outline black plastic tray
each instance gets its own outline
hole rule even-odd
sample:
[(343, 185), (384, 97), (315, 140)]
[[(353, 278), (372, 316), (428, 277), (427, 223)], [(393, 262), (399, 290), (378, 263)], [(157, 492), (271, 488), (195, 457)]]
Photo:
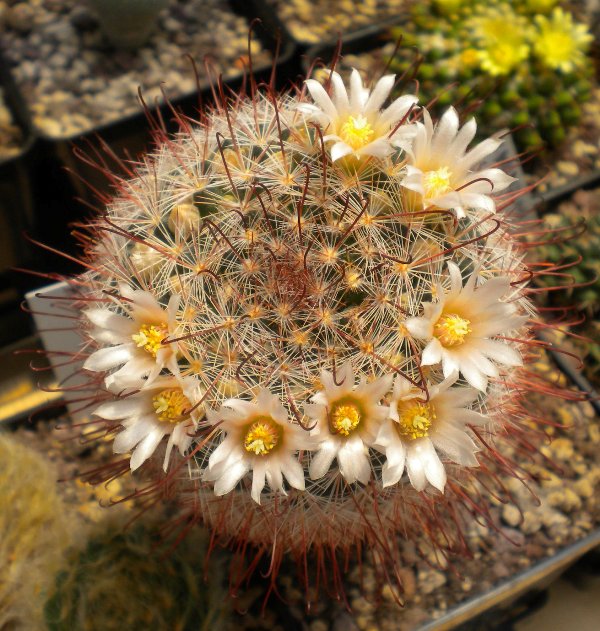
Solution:
[[(30, 124), (36, 137), (51, 143), (72, 142), (97, 135), (114, 138), (119, 137), (124, 130), (142, 127), (147, 128), (145, 116), (140, 105), (139, 111), (124, 116), (92, 127), (79, 133), (62, 136), (49, 135), (32, 122)], [(265, 50), (274, 53), (279, 46), (278, 66), (283, 66), (292, 59), (294, 51), (294, 45), (283, 26), (278, 20), (276, 14), (260, 16), (260, 21), (253, 26), (252, 36), (261, 42)], [(170, 105), (188, 110), (198, 106), (198, 92), (194, 90), (170, 99)], [(228, 0), (229, 5), (233, 12), (247, 19), (249, 29), (250, 23), (256, 16), (252, 8), (251, 3), (244, 0)], [(258, 79), (263, 78), (271, 72), (272, 63), (264, 63), (254, 66), (254, 73)], [(222, 79), (225, 84), (234, 87), (241, 84), (244, 72), (240, 72)], [(201, 79), (199, 83), (200, 93), (209, 93), (211, 82), (207, 79)], [(168, 103), (162, 103), (158, 106), (162, 114), (169, 118), (170, 107)], [(28, 113), (27, 101), (20, 96), (20, 101)], [(30, 115), (25, 113), (26, 120), (31, 121)], [(196, 63), (201, 64), (203, 59), (197, 59)], [(194, 71), (190, 65), (190, 75)], [(9, 68), (9, 63), (4, 64)]]
[(2, 259), (0, 266), (0, 345), (4, 345), (29, 333), (28, 324), (19, 312), (21, 295), (29, 285), (29, 280), (13, 271), (12, 267), (27, 265), (33, 260), (34, 253), (23, 235), (24, 231), (30, 229), (34, 221), (33, 198), (31, 192), (33, 185), (28, 167), (34, 150), (35, 140), (26, 108), (5, 63), (0, 58), (0, 81), (4, 94), (5, 103), (15, 122), (22, 132), (22, 143), (15, 154), (0, 159), (0, 220)]
[[(274, 6), (266, 0), (248, 0), (248, 4), (252, 6), (256, 16), (262, 19), (271, 16), (275, 16), (284, 29), (287, 38), (294, 43), (303, 53), (317, 46), (329, 47), (333, 49), (337, 46), (339, 37), (324, 37), (321, 42), (317, 44), (296, 38)], [(348, 43), (366, 36), (375, 36), (382, 33), (391, 26), (399, 25), (404, 21), (399, 18), (400, 13), (374, 22), (368, 26), (363, 26), (342, 32), (341, 37), (344, 43)], [(404, 17), (408, 18), (408, 13)]]

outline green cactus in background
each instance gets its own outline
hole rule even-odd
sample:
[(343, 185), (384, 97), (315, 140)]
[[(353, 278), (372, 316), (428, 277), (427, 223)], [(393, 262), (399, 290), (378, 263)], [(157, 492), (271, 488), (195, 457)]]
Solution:
[(43, 629), (43, 611), (44, 603), (53, 585), (55, 573), (61, 569), (66, 548), (78, 539), (79, 525), (75, 517), (67, 512), (56, 490), (56, 478), (50, 465), (37, 453), (29, 449), (7, 435), (0, 436), (0, 629)]
[(192, 530), (181, 544), (173, 550), (165, 549), (156, 533), (156, 523), (149, 527), (148, 520), (144, 518), (128, 529), (121, 519), (111, 524), (102, 523), (96, 534), (90, 537), (87, 547), (72, 554), (67, 569), (59, 575), (55, 594), (46, 604), (46, 624), (51, 631), (104, 631), (130, 629), (161, 629), (195, 631), (224, 629), (228, 607), (222, 574), (217, 562), (211, 559), (207, 574), (211, 580), (204, 581), (199, 568), (204, 567), (208, 541), (206, 531), (197, 528)]
[[(549, 298), (554, 306), (576, 305), (577, 309), (586, 316), (586, 321), (574, 329), (575, 333), (590, 338), (580, 345), (577, 343), (578, 350), (585, 359), (585, 368), (588, 375), (593, 378), (600, 373), (600, 324), (597, 319), (600, 312), (600, 261), (597, 254), (600, 250), (600, 199), (597, 191), (580, 191), (574, 195), (572, 200), (561, 205), (558, 210), (544, 216), (542, 228), (550, 231), (548, 244), (540, 246), (537, 250), (535, 258), (555, 266), (561, 266), (568, 262), (581, 261), (572, 267), (559, 271), (571, 275), (562, 283), (574, 285), (560, 292), (551, 292)], [(538, 282), (548, 286), (556, 284), (556, 277), (541, 275)], [(587, 229), (582, 231), (584, 221)], [(562, 237), (568, 240), (563, 242)]]
[(580, 104), (590, 99), (593, 67), (587, 52), (593, 39), (586, 26), (575, 21), (572, 15), (558, 6), (556, 0), (494, 0), (485, 3), (474, 0), (431, 0), (413, 4), (410, 22), (392, 31), (395, 37), (402, 35), (406, 44), (393, 61), (391, 67), (394, 72), (403, 72), (415, 57), (410, 46), (415, 46), (424, 57), (419, 73), (421, 101), (425, 103), (439, 96), (436, 106), (441, 113), (449, 104), (462, 100), (463, 109), (481, 102), (477, 115), (484, 134), (487, 128), (521, 128), (514, 133), (517, 146), (522, 151), (545, 145), (549, 149), (555, 148), (564, 140), (566, 129), (577, 124), (581, 115)]

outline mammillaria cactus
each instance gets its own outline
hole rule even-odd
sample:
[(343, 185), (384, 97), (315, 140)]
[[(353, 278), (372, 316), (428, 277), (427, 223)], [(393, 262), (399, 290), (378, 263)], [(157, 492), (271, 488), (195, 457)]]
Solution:
[[(578, 23), (572, 14), (553, 0), (545, 2), (524, 2), (520, 0), (496, 0), (492, 2), (431, 0), (414, 4), (411, 10), (412, 20), (394, 30), (395, 34), (403, 34), (406, 43), (416, 46), (423, 58), (420, 74), (421, 100), (425, 103), (439, 96), (434, 112), (439, 113), (450, 104), (461, 101), (464, 107), (481, 104), (477, 114), (485, 132), (505, 126), (519, 129), (515, 133), (517, 145), (524, 150), (544, 146), (554, 150), (565, 138), (565, 130), (578, 122), (581, 114), (580, 105), (590, 98), (594, 65), (588, 53), (593, 38), (584, 24)], [(391, 63), (392, 69), (402, 72), (412, 61), (410, 50), (405, 47)]]
[(333, 69), (324, 85), (312, 80), (284, 96), (251, 84), (251, 95), (225, 99), (193, 126), (181, 116), (181, 131), (173, 138), (160, 133), (161, 144), (125, 179), (114, 178), (120, 192), (87, 227), (85, 273), (72, 281), (80, 319), (91, 399), (87, 405), (102, 433), (115, 434), (114, 452), (132, 454), (104, 469), (106, 479), (131, 469), (150, 483), (142, 498), (174, 494), (182, 500), (183, 512), (174, 522), (186, 528), (200, 521), (213, 531), (212, 543), (230, 544), (249, 564), (233, 564), (235, 590), (265, 555), (274, 581), (284, 553), (297, 558), (309, 601), (325, 582), (336, 595), (342, 588), (340, 560), (371, 553), (387, 580), (393, 580), (389, 570), (398, 560), (397, 541), (425, 536), (444, 556), (466, 548), (461, 525), (469, 511), (490, 522), (489, 498), (512, 499), (496, 472), (525, 476), (502, 452), (504, 441), (533, 450), (532, 428), (519, 401), (538, 382), (520, 366), (532, 355), (531, 330), (538, 318), (527, 296), (526, 282), (531, 275), (511, 231), (515, 220), (506, 209), (519, 193), (505, 191), (514, 179), (493, 165), (480, 165), (503, 141), (495, 136), (471, 147), (477, 125), (471, 118), (462, 125), (453, 107), (435, 124), (413, 95), (403, 95), (384, 107), (396, 79), (388, 74), (369, 89), (355, 70), (348, 89)]

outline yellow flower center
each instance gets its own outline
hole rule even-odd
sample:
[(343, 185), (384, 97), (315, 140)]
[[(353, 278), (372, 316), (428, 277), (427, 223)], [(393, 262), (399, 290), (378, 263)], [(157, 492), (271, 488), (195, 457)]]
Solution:
[(340, 133), (340, 137), (344, 142), (355, 150), (359, 149), (369, 144), (374, 133), (372, 126), (364, 116), (360, 115), (358, 117), (350, 116), (341, 128)]
[(156, 325), (149, 325), (145, 324), (140, 328), (138, 333), (132, 335), (132, 339), (136, 344), (138, 348), (142, 348), (154, 357), (156, 357), (158, 351), (161, 347), (161, 341), (167, 336), (168, 332), (167, 325), (163, 323)]
[(470, 321), (455, 314), (444, 314), (437, 322), (434, 327), (434, 336), (438, 338), (444, 347), (451, 347), (459, 345), (463, 343), (465, 338), (471, 331), (469, 327)]
[(431, 403), (416, 402), (410, 401), (404, 404), (404, 408), (399, 411), (399, 418), (398, 431), (401, 437), (408, 440), (415, 440), (421, 438), (427, 437), (432, 424), (436, 417), (435, 409)]
[(349, 402), (339, 402), (333, 406), (330, 415), (331, 425), (333, 432), (347, 436), (357, 429), (362, 419), (362, 414), (357, 404)]
[(246, 432), (244, 438), (244, 447), (246, 451), (258, 456), (264, 456), (270, 453), (277, 445), (280, 441), (282, 433), (282, 428), (269, 417), (258, 417), (251, 423)]
[(152, 401), (155, 413), (159, 421), (169, 423), (178, 423), (189, 418), (189, 412), (193, 406), (180, 388), (168, 388), (153, 396)]
[(443, 194), (451, 190), (450, 179), (451, 181), (452, 174), (447, 165), (436, 170), (425, 172), (423, 178), (424, 197), (427, 199), (434, 198)]

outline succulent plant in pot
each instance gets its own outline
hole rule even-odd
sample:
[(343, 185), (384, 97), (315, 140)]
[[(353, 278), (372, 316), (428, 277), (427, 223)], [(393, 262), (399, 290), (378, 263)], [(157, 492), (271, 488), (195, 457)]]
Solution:
[(399, 542), (425, 537), (443, 558), (467, 550), (463, 522), (473, 514), (493, 527), (491, 501), (513, 501), (497, 474), (523, 475), (502, 450), (507, 441), (516, 449), (533, 449), (538, 438), (524, 407), (528, 389), (541, 387), (524, 366), (534, 357), (532, 335), (539, 322), (526, 285), (531, 275), (515, 237), (510, 205), (520, 192), (506, 192), (515, 179), (498, 165), (480, 166), (504, 141), (496, 135), (475, 144), (476, 120), (461, 123), (452, 106), (435, 122), (413, 94), (403, 94), (385, 105), (396, 79), (388, 74), (369, 87), (357, 71), (352, 73), (349, 88), (333, 69), (323, 83), (310, 79), (283, 95), (249, 80), (250, 93), (223, 99), (194, 125), (180, 116), (180, 133), (170, 138), (157, 127), (157, 149), (136, 166), (125, 165), (128, 178), (113, 177), (118, 192), (102, 213), (82, 225), (85, 273), (70, 281), (82, 346), (74, 356), (84, 360), (88, 409), (100, 435), (114, 437), (115, 462), (94, 471), (95, 482), (131, 472), (149, 485), (139, 495), (150, 503), (166, 496), (179, 498), (181, 509), (166, 530), (204, 524), (212, 531), (211, 546), (228, 545), (237, 553), (231, 565), (231, 589), (235, 593), (266, 557), (273, 584), (285, 554), (295, 558), (307, 602), (325, 588), (339, 598), (343, 590), (341, 565), (371, 553), (383, 582), (395, 581)]
[[(594, 72), (589, 50), (593, 38), (584, 24), (579, 22), (569, 10), (561, 8), (558, 2), (525, 2), (514, 0), (497, 0), (491, 3), (463, 0), (456, 2), (430, 0), (412, 5), (412, 20), (394, 31), (396, 35), (400, 34), (423, 55), (420, 77), (421, 94), (425, 102), (438, 96), (434, 110), (440, 112), (451, 103), (461, 102), (464, 107), (477, 106), (478, 117), (485, 132), (502, 127), (516, 128), (515, 139), (519, 149), (524, 150), (544, 146), (554, 150), (565, 138), (565, 130), (577, 124), (581, 114), (580, 105), (590, 98)], [(410, 63), (408, 52), (402, 52), (392, 61), (391, 68), (401, 71)]]
[(106, 36), (111, 43), (118, 48), (135, 49), (141, 46), (145, 43), (155, 27), (158, 13), (169, 5), (170, 0), (86, 0), (94, 11)]

